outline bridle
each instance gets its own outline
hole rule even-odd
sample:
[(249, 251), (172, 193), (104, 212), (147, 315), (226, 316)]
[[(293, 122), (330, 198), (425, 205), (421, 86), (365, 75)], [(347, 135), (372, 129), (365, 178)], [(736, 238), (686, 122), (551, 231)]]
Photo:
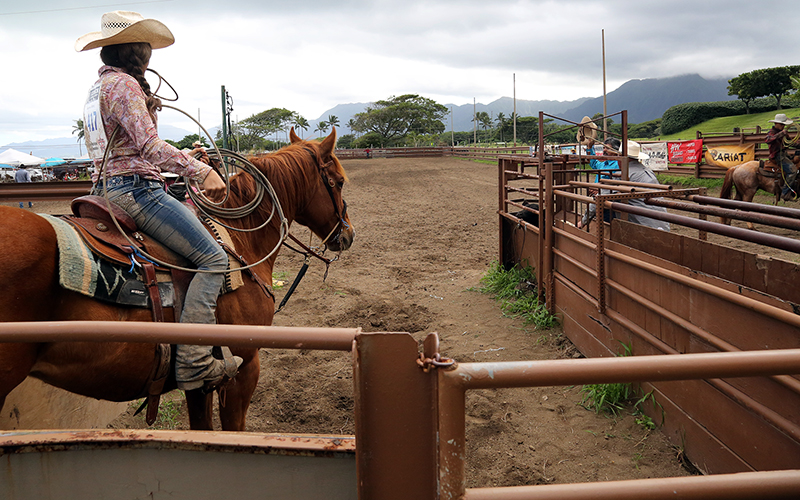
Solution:
[(339, 242), (342, 232), (350, 227), (345, 218), (347, 211), (347, 204), (342, 196), (342, 203), (343, 207), (340, 213), (333, 190), (336, 185), (335, 181), (327, 175), (327, 170), (330, 165), (334, 164), (333, 160), (326, 163), (322, 164), (320, 159), (311, 148), (303, 148), (308, 152), (317, 165), (321, 178), (322, 182), (326, 189), (331, 199), (336, 218), (338, 219), (337, 223), (328, 235), (322, 241), (320, 247), (326, 247), (328, 241), (332, 241)]
[[(285, 240), (282, 245), (295, 252), (304, 255), (304, 261), (298, 273), (274, 313), (278, 314), (284, 307), (306, 273), (309, 266), (309, 262), (311, 255), (327, 264), (322, 281), (326, 280), (330, 264), (339, 258), (338, 253), (332, 260), (323, 256), (328, 241), (339, 241), (342, 231), (350, 227), (345, 218), (347, 211), (347, 204), (342, 196), (343, 209), (340, 213), (333, 190), (336, 184), (326, 173), (328, 167), (335, 162), (331, 161), (322, 165), (313, 149), (305, 148), (317, 165), (323, 184), (326, 188), (333, 204), (335, 214), (338, 220), (331, 232), (325, 237), (316, 249), (304, 244), (292, 234), (288, 232), (287, 236), (303, 250), (296, 249)], [(321, 252), (316, 250), (322, 248)]]

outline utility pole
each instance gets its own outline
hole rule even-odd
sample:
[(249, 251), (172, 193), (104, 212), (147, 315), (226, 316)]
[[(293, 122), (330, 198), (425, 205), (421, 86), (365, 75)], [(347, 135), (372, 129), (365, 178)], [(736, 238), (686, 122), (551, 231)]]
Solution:
[(222, 132), (223, 148), (228, 150), (228, 141), (227, 118), (227, 95), (224, 84), (221, 87), (222, 111)]
[(605, 29), (601, 30), (602, 46), (602, 55), (603, 77), (603, 112), (604, 118), (603, 120), (604, 142), (607, 138), (607, 134), (608, 130), (607, 125), (607, 115), (606, 88), (606, 74), (605, 51), (604, 34), (604, 30)]
[(473, 98), (473, 134), (474, 132), (473, 144), (477, 145), (476, 128), (477, 124), (476, 115), (476, 105), (475, 98)]
[(516, 106), (516, 94), (515, 77), (515, 73), (513, 73), (513, 146), (516, 147), (517, 138), (516, 131), (516, 123), (517, 119)]
[(454, 147), (454, 135), (453, 116), (453, 110), (452, 105), (450, 110), (451, 112), (451, 147)]

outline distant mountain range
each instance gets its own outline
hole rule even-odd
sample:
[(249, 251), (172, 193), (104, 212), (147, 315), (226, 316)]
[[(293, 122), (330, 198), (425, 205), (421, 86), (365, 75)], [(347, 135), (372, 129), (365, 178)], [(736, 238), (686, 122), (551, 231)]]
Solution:
[[(606, 95), (607, 107), (609, 115), (627, 109), (629, 123), (641, 123), (661, 117), (666, 110), (675, 105), (691, 102), (706, 102), (732, 100), (736, 98), (727, 94), (728, 78), (706, 79), (696, 74), (665, 78), (637, 80), (631, 80)], [(603, 112), (603, 96), (592, 98), (586, 97), (571, 101), (537, 100), (516, 100), (516, 109), (518, 116), (537, 116), (540, 111), (577, 122), (583, 117)], [(514, 110), (514, 99), (507, 97), (502, 97), (488, 104), (477, 103), (474, 107), (472, 103), (458, 105), (452, 104), (445, 105), (452, 112), (444, 118), (445, 130), (464, 131), (473, 131), (472, 117), (474, 111), (486, 111), (494, 120), (501, 112), (509, 118)], [(44, 158), (53, 157), (80, 157), (79, 148), (74, 136), (70, 137), (10, 144), (0, 147), (2, 151), (9, 147)], [(350, 133), (347, 123), (356, 114), (364, 111), (370, 103), (349, 103), (338, 105), (326, 111), (317, 120), (309, 120), (309, 129), (301, 132), (304, 137), (314, 137), (317, 124), (332, 115), (337, 117), (340, 123), (338, 130), (340, 135)], [(164, 124), (158, 131), (163, 138), (178, 141), (187, 135), (195, 133)]]
[[(635, 124), (660, 118), (666, 110), (675, 105), (691, 102), (707, 102), (732, 100), (736, 98), (727, 94), (728, 78), (706, 79), (696, 74), (692, 74), (658, 79), (631, 80), (606, 95), (608, 113), (613, 114), (624, 109), (628, 110), (628, 122)], [(603, 96), (594, 98), (586, 97), (571, 101), (540, 100), (536, 101), (516, 99), (516, 109), (518, 116), (538, 116), (539, 111), (577, 122), (583, 117), (603, 112)], [(459, 105), (451, 104), (444, 105), (452, 111), (452, 131), (473, 131), (473, 112), (488, 112), (493, 119), (501, 112), (507, 117), (511, 117), (514, 110), (514, 100), (509, 97), (502, 97), (488, 104), (477, 103), (474, 108), (472, 103)], [(312, 134), (320, 120), (327, 121), (328, 116), (333, 115), (339, 119), (341, 133), (349, 133), (346, 124), (355, 114), (363, 111), (369, 103), (353, 103), (336, 106), (325, 112), (316, 120), (309, 120), (310, 127), (306, 135)], [(451, 130), (451, 117), (449, 114), (444, 120), (446, 131)]]

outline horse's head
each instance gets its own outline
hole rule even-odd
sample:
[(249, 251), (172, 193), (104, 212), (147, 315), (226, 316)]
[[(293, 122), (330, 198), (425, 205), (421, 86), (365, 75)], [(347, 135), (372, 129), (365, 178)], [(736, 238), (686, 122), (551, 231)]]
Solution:
[(347, 178), (345, 171), (334, 153), (336, 142), (336, 128), (322, 142), (312, 141), (304, 141), (297, 136), (292, 128), (290, 132), (290, 139), (293, 144), (301, 144), (316, 160), (319, 180), (309, 194), (309, 202), (306, 206), (296, 217), (297, 222), (307, 227), (323, 240), (327, 247), (334, 251), (347, 250), (353, 243), (355, 232), (347, 212), (347, 205), (343, 198), (342, 190)]

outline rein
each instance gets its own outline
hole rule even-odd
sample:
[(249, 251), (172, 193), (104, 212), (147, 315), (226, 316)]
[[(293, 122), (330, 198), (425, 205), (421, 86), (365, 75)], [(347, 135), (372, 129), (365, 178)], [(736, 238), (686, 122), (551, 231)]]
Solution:
[(323, 278), (323, 283), (326, 279), (328, 274), (330, 264), (339, 259), (338, 255), (332, 259), (328, 259), (308, 246), (304, 244), (289, 232), (288, 238), (292, 239), (295, 243), (301, 247), (305, 252), (295, 249), (285, 241), (282, 245), (295, 252), (304, 255), (304, 261), (294, 280), (281, 301), (279, 306), (275, 309), (274, 314), (280, 313), (306, 273), (309, 266), (310, 257), (313, 256), (327, 264)]

